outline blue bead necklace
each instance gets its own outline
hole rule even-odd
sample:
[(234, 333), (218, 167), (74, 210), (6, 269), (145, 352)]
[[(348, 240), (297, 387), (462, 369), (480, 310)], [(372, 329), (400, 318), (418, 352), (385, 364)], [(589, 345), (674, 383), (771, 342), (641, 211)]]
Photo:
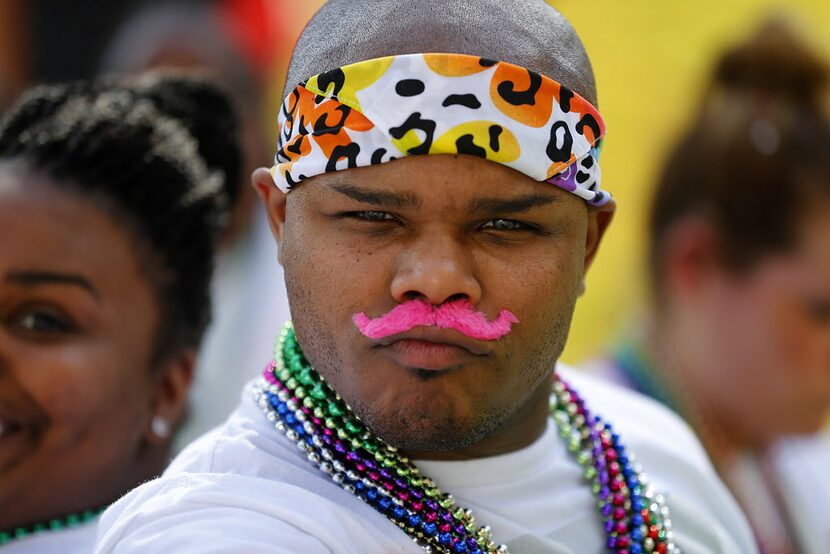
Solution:
[[(281, 334), (275, 348), (275, 358), (265, 369), (262, 381), (253, 390), (258, 404), (275, 427), (297, 446), (312, 464), (349, 493), (360, 498), (399, 527), (427, 552), (485, 554), (508, 553), (507, 546), (496, 546), (489, 526), (479, 527), (471, 510), (458, 506), (452, 496), (443, 492), (410, 461), (370, 431), (305, 359), (289, 323)], [(678, 554), (681, 550), (674, 544), (669, 511), (664, 499), (646, 483), (631, 453), (627, 451), (613, 427), (590, 412), (585, 402), (573, 388), (554, 374), (553, 391), (550, 400), (551, 415), (570, 452), (581, 466), (597, 500), (605, 531), (608, 550), (620, 554), (640, 554), (646, 552)]]

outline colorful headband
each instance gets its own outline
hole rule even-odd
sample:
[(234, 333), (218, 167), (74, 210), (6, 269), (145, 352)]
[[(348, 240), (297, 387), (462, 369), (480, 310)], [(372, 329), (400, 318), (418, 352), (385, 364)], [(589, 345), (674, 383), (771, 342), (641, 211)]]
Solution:
[(610, 194), (600, 189), (599, 142), (606, 129), (597, 110), (588, 101), (553, 80), (516, 65), (460, 54), (412, 54), (380, 58), (353, 64), (311, 77), (292, 91), (284, 101), (278, 120), (280, 128), (279, 146), (271, 172), (278, 187), (286, 192), (303, 180), (326, 172), (385, 163), (402, 156), (429, 154), (472, 154), (510, 167), (538, 181), (546, 181), (573, 193), (596, 207), (612, 200)]

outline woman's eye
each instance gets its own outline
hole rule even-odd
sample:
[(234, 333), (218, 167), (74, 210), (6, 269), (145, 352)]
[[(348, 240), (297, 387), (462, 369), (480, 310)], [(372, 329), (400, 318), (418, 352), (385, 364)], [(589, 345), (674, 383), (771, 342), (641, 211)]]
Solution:
[(513, 231), (526, 230), (530, 229), (527, 225), (513, 220), (499, 218), (501, 219), (494, 219), (487, 222), (482, 226), (483, 229), (487, 229), (501, 231)]
[(824, 325), (830, 323), (830, 301), (813, 299), (806, 302), (806, 308), (809, 315), (816, 323)]
[(45, 310), (31, 310), (20, 315), (17, 319), (17, 325), (25, 331), (30, 332), (49, 334), (68, 333), (74, 330), (75, 326), (67, 317)]

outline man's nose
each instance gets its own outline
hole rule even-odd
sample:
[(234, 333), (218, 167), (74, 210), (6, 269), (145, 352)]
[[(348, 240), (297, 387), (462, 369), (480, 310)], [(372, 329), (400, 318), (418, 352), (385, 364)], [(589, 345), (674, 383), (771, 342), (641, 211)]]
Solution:
[(481, 298), (481, 287), (474, 273), (473, 260), (469, 250), (455, 238), (446, 233), (437, 233), (423, 234), (401, 253), (397, 270), (391, 284), (391, 294), (398, 303), (414, 299), (423, 299), (434, 305), (439, 305), (449, 300), (464, 299), (476, 306)]

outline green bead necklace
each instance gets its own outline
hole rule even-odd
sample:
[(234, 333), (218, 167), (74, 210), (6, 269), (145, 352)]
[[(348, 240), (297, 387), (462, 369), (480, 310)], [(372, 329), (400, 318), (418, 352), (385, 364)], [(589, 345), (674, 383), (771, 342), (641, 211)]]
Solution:
[(47, 521), (0, 531), (0, 546), (10, 543), (10, 542), (45, 532), (55, 531), (59, 531), (78, 527), (87, 523), (94, 519), (107, 508), (101, 507), (94, 509), (90, 509), (60, 517), (51, 519)]
[[(305, 454), (309, 462), (349, 493), (363, 500), (398, 526), (427, 552), (485, 554), (507, 553), (507, 546), (496, 546), (489, 526), (479, 527), (471, 510), (458, 506), (452, 496), (443, 492), (408, 459), (371, 432), (306, 360), (289, 323), (281, 334), (275, 348), (275, 358), (265, 369), (262, 382), (255, 387), (254, 396), (267, 419)], [(626, 450), (612, 426), (591, 413), (578, 393), (555, 374), (550, 413), (572, 454), (581, 466), (595, 496), (605, 529), (607, 549), (618, 554), (640, 554), (646, 552), (676, 554), (680, 552), (673, 540), (669, 510), (662, 498), (645, 480), (631, 453)]]

